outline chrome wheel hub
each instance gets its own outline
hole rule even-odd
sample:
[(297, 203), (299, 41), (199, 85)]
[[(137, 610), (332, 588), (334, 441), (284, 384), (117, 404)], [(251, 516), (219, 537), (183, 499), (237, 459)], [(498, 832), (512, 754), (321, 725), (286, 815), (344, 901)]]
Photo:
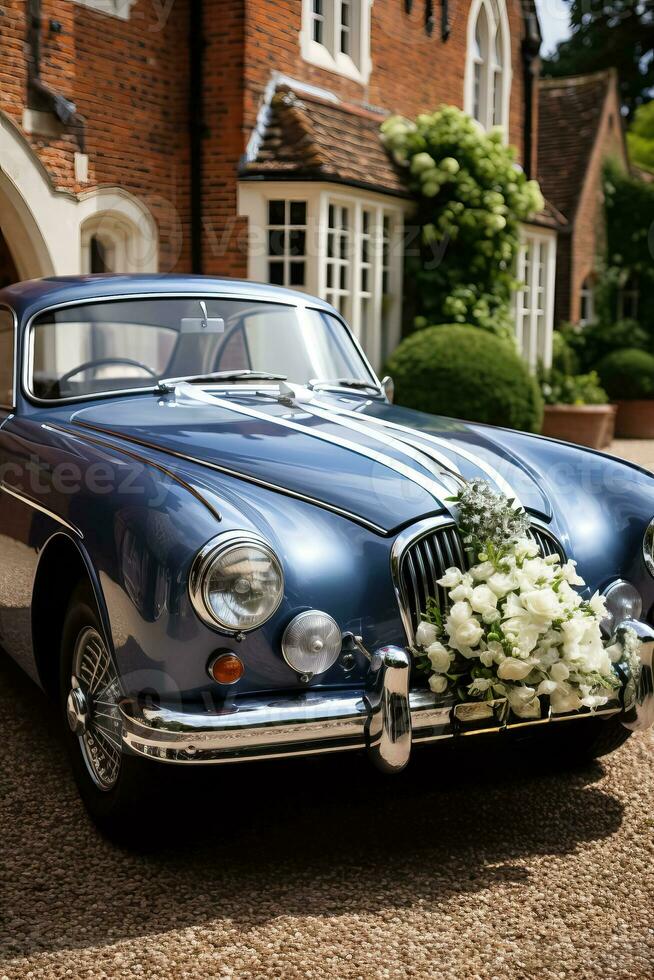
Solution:
[(86, 628), (79, 636), (74, 653), (71, 686), (67, 701), (67, 718), (71, 730), (78, 738), (83, 757), (90, 775), (97, 787), (104, 791), (110, 790), (116, 784), (120, 770), (122, 754), (122, 723), (118, 703), (121, 693), (114, 665), (104, 640), (94, 628)]
[(83, 735), (87, 728), (89, 720), (89, 710), (87, 697), (80, 687), (77, 678), (73, 677), (72, 687), (67, 700), (67, 715), (68, 721), (71, 731), (79, 736)]

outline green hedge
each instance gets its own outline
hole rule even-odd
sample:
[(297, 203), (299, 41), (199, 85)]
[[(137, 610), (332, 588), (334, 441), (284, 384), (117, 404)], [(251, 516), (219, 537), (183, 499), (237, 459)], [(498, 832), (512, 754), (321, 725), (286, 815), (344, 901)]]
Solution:
[(396, 403), (422, 411), (529, 431), (540, 431), (543, 408), (540, 390), (525, 363), (508, 343), (485, 331), (466, 325), (438, 325), (421, 330), (404, 340), (389, 359), (386, 369), (395, 381)]
[(597, 370), (603, 386), (611, 398), (615, 400), (629, 400), (654, 398), (654, 355), (642, 350), (634, 348), (626, 348), (609, 354), (601, 360), (597, 366)]

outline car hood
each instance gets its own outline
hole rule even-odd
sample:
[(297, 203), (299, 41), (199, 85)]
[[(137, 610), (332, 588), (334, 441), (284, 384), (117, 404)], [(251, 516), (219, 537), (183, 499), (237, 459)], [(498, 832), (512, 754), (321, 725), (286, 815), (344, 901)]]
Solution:
[(421, 518), (447, 511), (460, 480), (481, 477), (516, 499), (531, 512), (547, 520), (551, 517), (550, 504), (540, 487), (536, 473), (502, 445), (503, 431), (415, 412), (361, 396), (309, 391), (305, 388), (283, 386), (279, 389), (212, 391), (182, 383), (172, 392), (158, 396), (145, 395), (108, 401), (76, 412), (70, 419), (76, 426), (141, 446), (143, 453), (160, 452), (176, 457), (182, 465), (195, 464), (315, 502), (334, 511), (343, 513), (385, 535)]

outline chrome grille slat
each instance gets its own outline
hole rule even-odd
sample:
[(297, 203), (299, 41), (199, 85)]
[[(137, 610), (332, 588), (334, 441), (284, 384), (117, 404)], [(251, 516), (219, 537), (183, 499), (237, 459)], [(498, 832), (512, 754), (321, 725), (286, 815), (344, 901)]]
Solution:
[[(453, 524), (429, 527), (410, 541), (400, 554), (396, 569), (396, 585), (404, 623), (411, 643), (429, 598), (435, 599), (444, 614), (448, 608), (448, 598), (445, 590), (436, 584), (448, 567), (469, 568), (470, 562), (457, 527)], [(536, 543), (542, 556), (558, 554), (563, 561), (566, 557), (558, 541), (547, 531), (534, 525), (529, 533)]]

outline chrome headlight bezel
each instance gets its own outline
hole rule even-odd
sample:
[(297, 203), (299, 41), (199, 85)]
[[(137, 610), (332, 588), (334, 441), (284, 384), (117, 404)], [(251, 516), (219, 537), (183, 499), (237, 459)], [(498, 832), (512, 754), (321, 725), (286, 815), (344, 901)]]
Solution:
[[(212, 629), (232, 636), (253, 631), (260, 628), (273, 617), (282, 602), (285, 586), (283, 569), (280, 560), (271, 545), (261, 536), (253, 532), (242, 530), (225, 531), (206, 544), (194, 558), (189, 577), (189, 595), (193, 608), (201, 620)], [(279, 591), (274, 607), (267, 611), (265, 617), (252, 624), (238, 625), (221, 620), (217, 615), (209, 599), (209, 588), (212, 570), (216, 562), (224, 558), (229, 551), (248, 545), (258, 548), (273, 564), (279, 577)]]
[[(641, 619), (643, 604), (642, 596), (636, 587), (626, 579), (616, 579), (609, 584), (602, 593), (606, 603), (608, 615), (602, 623), (608, 632), (612, 633), (624, 622)], [(625, 592), (630, 594), (631, 606), (620, 608), (620, 603), (625, 601)]]
[(642, 550), (644, 562), (649, 573), (654, 577), (654, 517), (647, 526), (643, 539)]

